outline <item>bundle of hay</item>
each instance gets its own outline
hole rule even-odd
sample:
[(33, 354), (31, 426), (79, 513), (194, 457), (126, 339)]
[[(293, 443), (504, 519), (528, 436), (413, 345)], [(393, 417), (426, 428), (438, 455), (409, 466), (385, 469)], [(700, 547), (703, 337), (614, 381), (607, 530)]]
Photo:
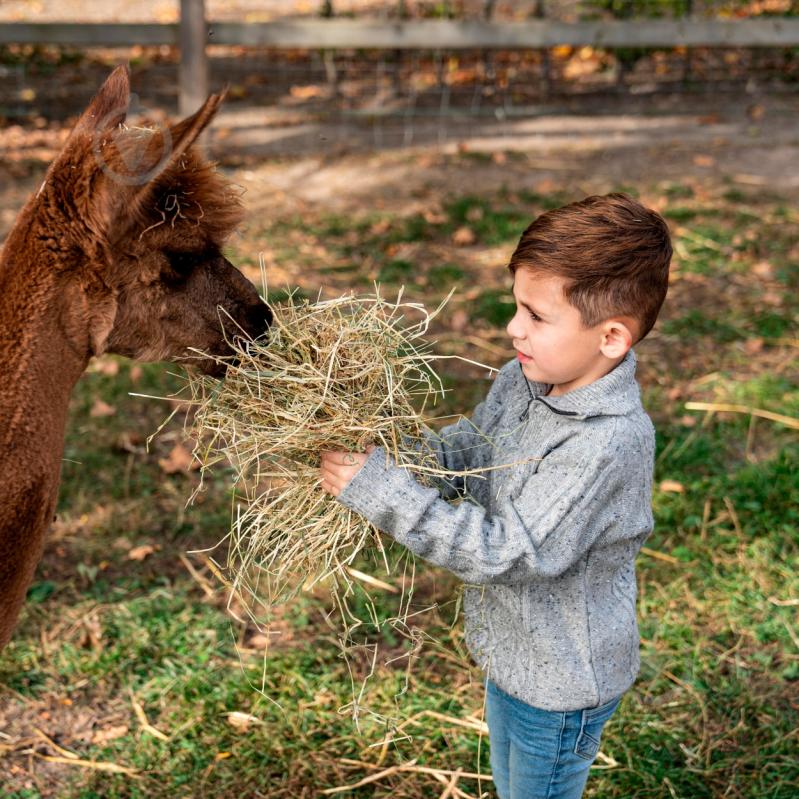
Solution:
[(294, 591), (332, 575), (346, 578), (348, 566), (366, 543), (380, 544), (380, 538), (368, 522), (351, 512), (320, 489), (319, 458), (322, 450), (363, 451), (369, 443), (384, 447), (397, 461), (423, 477), (437, 471), (434, 456), (425, 453), (421, 411), (443, 388), (431, 365), (433, 356), (422, 339), (433, 316), (418, 304), (387, 301), (378, 294), (314, 302), (292, 299), (273, 308), (275, 320), (267, 334), (258, 340), (233, 339), (234, 355), (226, 359), (227, 373), (222, 383), (196, 374), (189, 379), (196, 408), (193, 433), (198, 442), (195, 453), (204, 471), (223, 460), (234, 468), (237, 503), (228, 542), (227, 570), (235, 593), (265, 606), (287, 599)]

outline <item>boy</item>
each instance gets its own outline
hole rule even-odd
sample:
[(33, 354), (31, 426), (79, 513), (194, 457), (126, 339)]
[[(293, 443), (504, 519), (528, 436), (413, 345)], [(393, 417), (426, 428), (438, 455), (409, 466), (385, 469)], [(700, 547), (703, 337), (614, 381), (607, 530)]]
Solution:
[(422, 557), (455, 573), (465, 581), (464, 608), (466, 638), (471, 654), (487, 674), (486, 710), (494, 781), (500, 799), (579, 799), (599, 746), (601, 730), (636, 677), (639, 665), (634, 558), (652, 529), (651, 494), (655, 444), (654, 428), (640, 401), (632, 347), (651, 330), (666, 295), (671, 248), (667, 225), (658, 214), (621, 193), (592, 197), (543, 214), (526, 229), (509, 263), (517, 311), (507, 327), (517, 358), (504, 366), (472, 418), (446, 428), (430, 440), (443, 467), (456, 472), (508, 463), (513, 465), (457, 480), (452, 488), (466, 491), (469, 499), (455, 506), (443, 501), (456, 492), (422, 487), (379, 448), (369, 453), (322, 453), (322, 488)]

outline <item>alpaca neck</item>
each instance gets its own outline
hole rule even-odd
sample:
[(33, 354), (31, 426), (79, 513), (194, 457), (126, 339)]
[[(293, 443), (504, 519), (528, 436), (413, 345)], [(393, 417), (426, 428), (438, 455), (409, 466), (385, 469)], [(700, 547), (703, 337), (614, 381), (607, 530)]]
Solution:
[(46, 533), (52, 521), (57, 499), (65, 428), (71, 391), (88, 362), (88, 345), (81, 352), (80, 336), (70, 335), (68, 322), (81, 317), (68, 307), (69, 289), (58, 285), (55, 272), (45, 273), (36, 265), (46, 263), (43, 259), (15, 259), (8, 254), (19, 251), (8, 240), (0, 265), (0, 356), (4, 377), (0, 398), (0, 419), (4, 422), (0, 434), (0, 650), (8, 640), (41, 556)]
[(80, 317), (79, 309), (69, 307), (69, 298), (76, 293), (59, 284), (56, 273), (15, 259), (11, 254), (15, 251), (8, 241), (0, 262), (0, 358), (5, 376), (3, 389), (0, 393), (0, 417), (4, 422), (4, 429), (0, 430), (0, 460), (16, 449), (18, 458), (24, 458), (27, 451), (33, 457), (47, 455), (59, 463), (70, 394), (89, 361), (88, 332), (76, 334), (70, 320)]

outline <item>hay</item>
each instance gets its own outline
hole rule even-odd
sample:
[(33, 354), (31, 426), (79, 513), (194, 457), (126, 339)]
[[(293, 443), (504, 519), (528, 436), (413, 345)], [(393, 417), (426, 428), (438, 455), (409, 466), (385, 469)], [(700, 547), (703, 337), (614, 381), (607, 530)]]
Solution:
[(444, 389), (431, 364), (434, 358), (423, 338), (434, 315), (417, 303), (389, 302), (378, 293), (366, 296), (351, 295), (314, 303), (290, 297), (287, 303), (273, 307), (274, 321), (267, 334), (255, 341), (242, 336), (231, 339), (234, 355), (223, 359), (228, 369), (222, 382), (196, 374), (188, 378), (196, 408), (192, 432), (198, 442), (195, 451), (204, 472), (221, 462), (233, 465), (236, 494), (233, 525), (228, 537), (227, 569), (232, 590), (249, 605), (272, 606), (330, 576), (349, 582), (349, 565), (367, 544), (383, 549), (378, 532), (365, 520), (322, 491), (318, 469), (322, 450), (362, 451), (371, 443), (384, 447), (400, 465), (415, 471), (423, 481), (439, 470), (433, 454), (425, 454), (422, 411)]

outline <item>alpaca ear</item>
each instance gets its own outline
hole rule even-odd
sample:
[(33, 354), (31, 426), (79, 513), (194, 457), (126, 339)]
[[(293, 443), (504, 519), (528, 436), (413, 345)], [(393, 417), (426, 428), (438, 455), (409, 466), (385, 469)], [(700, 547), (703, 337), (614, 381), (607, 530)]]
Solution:
[(94, 135), (98, 133), (114, 129), (125, 121), (130, 100), (130, 87), (129, 68), (125, 65), (120, 65), (112, 72), (92, 99), (73, 129), (68, 140), (82, 134)]
[(156, 205), (163, 191), (163, 183), (178, 166), (182, 158), (212, 120), (225, 96), (226, 92), (210, 95), (200, 109), (189, 117), (172, 126), (134, 133), (126, 131), (110, 135), (108, 143), (109, 151), (100, 155), (110, 167), (105, 169), (107, 177), (106, 185), (111, 207), (117, 208), (116, 219), (112, 223), (113, 233), (110, 237), (112, 241), (118, 241), (130, 232), (131, 227), (147, 215), (148, 209)]

